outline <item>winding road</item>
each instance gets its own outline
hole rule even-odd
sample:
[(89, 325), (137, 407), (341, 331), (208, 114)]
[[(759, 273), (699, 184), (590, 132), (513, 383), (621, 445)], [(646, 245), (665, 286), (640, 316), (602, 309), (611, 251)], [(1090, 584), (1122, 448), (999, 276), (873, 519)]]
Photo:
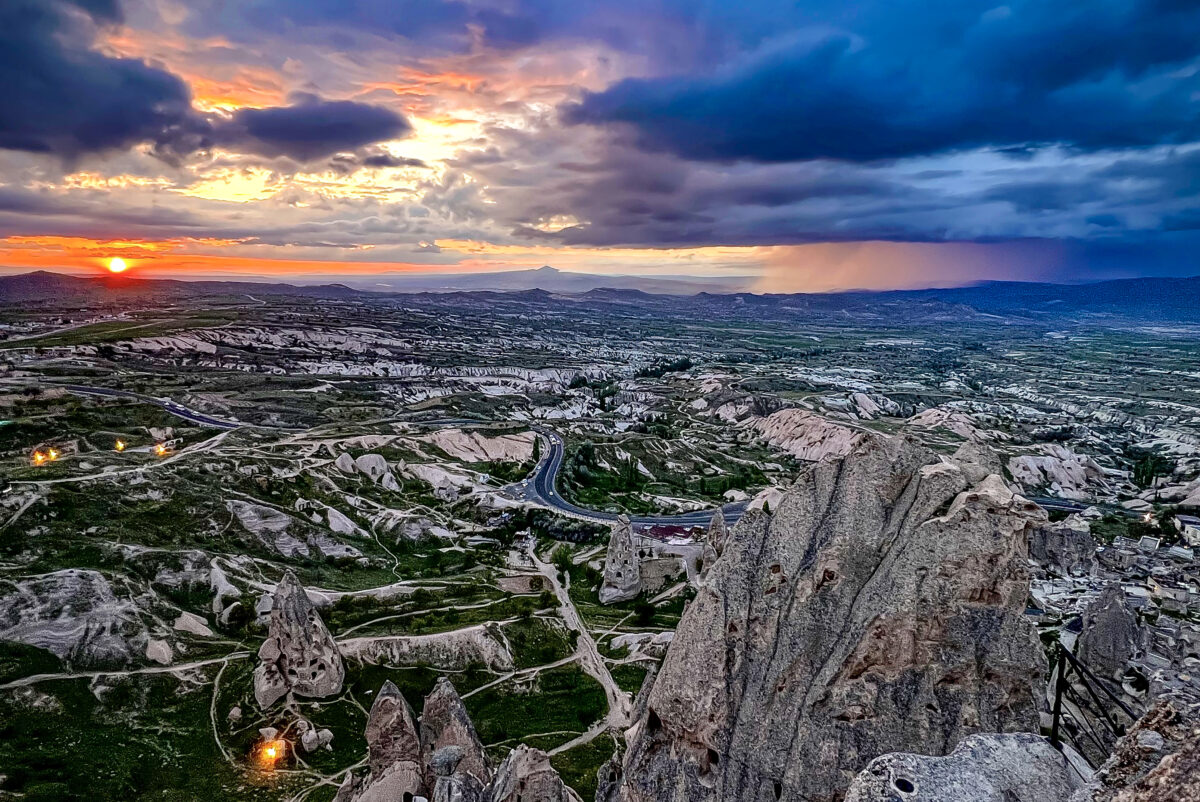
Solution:
[[(565, 441), (556, 431), (540, 426), (532, 426), (546, 445), (546, 450), (530, 477), (504, 488), (507, 493), (517, 499), (539, 503), (568, 516), (605, 524), (615, 521), (618, 514), (581, 507), (564, 499), (555, 487), (565, 456)], [(261, 427), (234, 420), (223, 419), (191, 409), (171, 400), (125, 390), (55, 382), (46, 384), (77, 394), (130, 399), (154, 405), (176, 416), (193, 423), (228, 430), (250, 426), (257, 428), (283, 428), (279, 427)], [(646, 516), (629, 516), (635, 525), (675, 525), (684, 527), (707, 526), (717, 512), (715, 508), (670, 515)], [(1042, 496), (1030, 496), (1031, 500), (1048, 510), (1080, 512), (1092, 505), (1081, 502)], [(745, 512), (746, 502), (736, 502), (720, 507), (728, 524), (734, 524)], [(462, 418), (447, 418), (420, 423), (437, 426), (483, 424), (487, 422)], [(1142, 517), (1140, 513), (1113, 507), (1114, 512), (1131, 517)]]
[[(546, 450), (530, 477), (506, 488), (509, 493), (522, 500), (537, 502), (569, 516), (600, 523), (611, 523), (617, 519), (617, 514), (584, 508), (565, 500), (556, 489), (556, 481), (565, 456), (565, 443), (562, 437), (554, 431), (540, 427), (533, 427), (546, 445)], [(672, 515), (650, 516), (630, 516), (631, 521), (638, 525), (651, 525), (706, 526), (715, 515), (717, 509), (707, 509)], [(745, 510), (746, 502), (737, 502), (720, 507), (728, 524), (736, 522)]]

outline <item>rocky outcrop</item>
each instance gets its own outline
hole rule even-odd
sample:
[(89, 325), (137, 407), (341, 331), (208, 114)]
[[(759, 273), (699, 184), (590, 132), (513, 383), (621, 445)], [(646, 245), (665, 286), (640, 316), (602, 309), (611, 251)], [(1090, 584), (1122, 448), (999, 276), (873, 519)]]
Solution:
[(833, 422), (812, 412), (797, 408), (786, 408), (764, 417), (754, 417), (741, 424), (753, 430), (767, 442), (788, 452), (801, 460), (814, 461), (830, 456), (841, 456), (849, 453), (862, 435), (856, 430)]
[(16, 641), (47, 650), (76, 667), (96, 667), (126, 664), (146, 655), (150, 635), (137, 605), (131, 598), (118, 595), (103, 574), (90, 570), (66, 569), (19, 581), (0, 580), (0, 640)]
[(370, 780), (356, 798), (359, 802), (382, 802), (404, 798), (404, 794), (416, 795), (423, 790), (422, 756), (419, 735), (414, 714), (407, 701), (393, 683), (387, 681), (380, 689), (370, 711), (365, 733), (368, 745)]
[(488, 759), (460, 698), (447, 678), (441, 678), (425, 700), (419, 728), (409, 704), (390, 680), (381, 688), (371, 709), (366, 730), (369, 773), (359, 780), (349, 771), (334, 798), (335, 802), (401, 802), (426, 797), (435, 802), (580, 802), (578, 796), (563, 783), (544, 752), (521, 745), (511, 751), (492, 777)]
[(544, 751), (521, 744), (509, 753), (497, 770), (493, 783), (489, 790), (488, 802), (580, 802), (579, 796), (570, 788), (564, 784), (561, 778), (551, 765), (548, 755)]
[(460, 750), (454, 773), (470, 774), (484, 784), (491, 777), (491, 767), (481, 742), (462, 701), (448, 678), (442, 676), (425, 700), (420, 720), (420, 738), (423, 757), (426, 769), (425, 780), (427, 787), (433, 788), (436, 780), (432, 757), (437, 752), (447, 747), (454, 747)]
[(1020, 455), (1009, 460), (1008, 467), (1015, 481), (1028, 490), (1042, 489), (1058, 497), (1081, 500), (1085, 499), (1097, 492), (1110, 490), (1102, 467), (1088, 456), (1078, 454), (1059, 444), (1043, 445), (1044, 455)]
[(992, 474), (1003, 476), (1003, 465), (998, 454), (992, 449), (977, 439), (968, 439), (954, 452), (953, 461), (962, 469), (968, 484), (975, 484)]
[(936, 757), (913, 754), (888, 754), (875, 759), (856, 777), (847, 794), (845, 802), (996, 802), (1064, 802), (1084, 783), (1064, 756), (1044, 738), (1030, 734), (985, 734), (966, 737), (948, 756)]
[(727, 524), (722, 510), (718, 508), (715, 512), (705, 535), (700, 561), (700, 575), (705, 576), (719, 557), (724, 548), (728, 535)]
[(456, 746), (446, 746), (434, 752), (428, 766), (435, 778), (433, 789), (432, 802), (485, 802), (486, 790), (482, 782), (473, 774), (458, 771), (458, 766), (464, 755), (464, 750)]
[(502, 627), (494, 621), (447, 632), (422, 635), (375, 636), (343, 639), (339, 648), (346, 658), (374, 664), (402, 665), (421, 664), (445, 671), (463, 670), (480, 663), (495, 671), (511, 671), (514, 665), (513, 656)]
[(399, 800), (410, 800), (423, 793), (424, 787), (419, 734), (412, 709), (397, 687), (390, 681), (386, 681), (379, 691), (369, 712), (365, 733), (368, 747), (369, 774), (359, 782), (349, 771), (333, 802), (395, 802)]
[(650, 695), (647, 713), (633, 728), (617, 798), (630, 802), (836, 800), (867, 762), (889, 751), (947, 754), (968, 734), (1038, 729), (1034, 688), (1045, 672), (1045, 660), (1032, 624), (1023, 616), (1029, 585), (1026, 569), (1028, 529), (1045, 522), (1044, 511), (1008, 490), (998, 476), (989, 476), (969, 490), (963, 470), (905, 439), (864, 436), (846, 458), (812, 465), (783, 496), (773, 513), (748, 512), (732, 533), (739, 548), (726, 550), (686, 611)]
[(1094, 781), (1085, 789), (1072, 796), (1070, 802), (1200, 802), (1200, 708), (1173, 700), (1160, 700), (1143, 716), (1134, 723), (1096, 773)]
[(728, 529), (725, 517), (722, 509), (718, 508), (715, 512), (708, 526), (705, 537), (706, 542), (711, 545), (718, 555), (723, 552), (728, 536)]
[(1193, 736), (1179, 751), (1167, 756), (1137, 784), (1121, 792), (1114, 798), (1114, 802), (1200, 802), (1200, 736)]
[(344, 679), (344, 667), (342, 657), (335, 642), (294, 574), (288, 571), (279, 582), (274, 592), (268, 636), (258, 653), (261, 663), (254, 673), (254, 691), (257, 702), (264, 710), (290, 692), (303, 697), (321, 698), (340, 693)]
[(1091, 574), (1095, 567), (1096, 542), (1092, 535), (1086, 521), (1076, 514), (1066, 520), (1037, 527), (1031, 532), (1029, 545), (1030, 557), (1048, 572), (1061, 576), (1078, 576)]
[(629, 600), (637, 597), (642, 592), (642, 584), (639, 555), (633, 539), (632, 524), (627, 516), (621, 515), (611, 533), (604, 569), (603, 580), (599, 593), (599, 599), (602, 604), (609, 604)]
[(1076, 653), (1079, 659), (1095, 673), (1105, 677), (1119, 678), (1123, 675), (1130, 661), (1141, 654), (1144, 647), (1144, 634), (1135, 613), (1127, 603), (1124, 592), (1119, 582), (1113, 582), (1106, 586), (1101, 595), (1091, 602), (1082, 614), (1082, 629), (1077, 640)]

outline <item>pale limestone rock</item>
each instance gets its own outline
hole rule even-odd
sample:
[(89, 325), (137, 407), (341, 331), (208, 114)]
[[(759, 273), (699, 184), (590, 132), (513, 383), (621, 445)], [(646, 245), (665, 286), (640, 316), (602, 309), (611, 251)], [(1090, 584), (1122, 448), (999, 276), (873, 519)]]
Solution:
[(352, 474), (356, 472), (356, 467), (354, 459), (349, 453), (344, 452), (339, 455), (335, 461), (335, 465), (343, 474)]
[(487, 783), (491, 775), (491, 766), (472, 722), (461, 699), (448, 678), (440, 677), (434, 689), (425, 699), (420, 720), (420, 738), (423, 758), (426, 768), (425, 780), (427, 787), (432, 788), (435, 783), (434, 770), (431, 764), (434, 753), (446, 747), (456, 747), (462, 751), (457, 767), (457, 772), (473, 775), (482, 784)]
[(599, 599), (602, 604), (609, 604), (629, 600), (637, 597), (642, 592), (642, 585), (640, 561), (633, 539), (632, 524), (627, 516), (621, 515), (612, 530), (605, 562), (603, 583), (599, 592)]
[(1079, 500), (1087, 498), (1097, 491), (1106, 491), (1110, 489), (1102, 467), (1088, 456), (1078, 454), (1057, 443), (1042, 446), (1044, 455), (1020, 455), (1009, 460), (1008, 467), (1015, 481), (1028, 490), (1042, 489), (1060, 497)]
[(551, 764), (546, 752), (522, 744), (510, 752), (498, 768), (494, 779), (489, 789), (489, 802), (580, 802), (578, 795), (564, 783)]
[(355, 461), (355, 466), (358, 471), (366, 475), (373, 482), (378, 482), (386, 475), (390, 473), (387, 462), (384, 457), (378, 454), (365, 454), (358, 457)]
[(198, 616), (192, 613), (183, 611), (175, 621), (173, 626), (175, 630), (203, 637), (212, 637), (214, 633), (204, 620)]
[(997, 453), (979, 440), (971, 439), (963, 443), (954, 453), (953, 460), (961, 468), (968, 483), (973, 485), (981, 481), (988, 476), (993, 474), (1003, 476), (1003, 465)]
[(146, 658), (161, 665), (169, 665), (173, 660), (173, 652), (171, 646), (167, 641), (160, 639), (150, 639), (147, 643), (145, 653)]
[(344, 664), (336, 644), (294, 574), (288, 571), (274, 591), (268, 635), (259, 652), (261, 662), (254, 674), (254, 694), (261, 708), (268, 708), (289, 692), (308, 698), (323, 698), (341, 692), (344, 676)]
[(950, 752), (965, 736), (982, 731), (1037, 730), (1037, 686), (1045, 670), (1045, 659), (1031, 622), (1023, 616), (1029, 585), (1025, 564), (1028, 530), (1046, 520), (1042, 509), (1013, 493), (993, 474), (968, 491), (964, 471), (905, 439), (861, 437), (848, 457), (812, 465), (768, 513), (748, 512), (735, 528), (728, 547), (687, 609), (650, 695), (647, 711), (627, 735), (630, 744), (616, 798), (631, 802), (755, 802), (778, 799), (824, 802), (840, 798), (855, 775), (874, 757), (895, 751)]
[(847, 794), (845, 802), (1057, 802), (1064, 802), (1084, 784), (1062, 753), (1052, 747), (1046, 739), (1031, 734), (972, 735), (962, 741), (950, 755), (939, 757), (900, 753), (888, 754), (875, 759), (856, 777)]
[(803, 460), (814, 461), (831, 456), (841, 456), (849, 452), (860, 437), (859, 431), (835, 423), (812, 412), (797, 408), (786, 408), (764, 417), (753, 417), (741, 424), (755, 431), (767, 442), (780, 448)]
[(44, 649), (76, 666), (97, 666), (124, 665), (139, 659), (146, 653), (149, 634), (137, 604), (124, 592), (118, 594), (103, 574), (93, 570), (67, 569), (15, 581), (0, 578), (0, 640), (15, 641)]

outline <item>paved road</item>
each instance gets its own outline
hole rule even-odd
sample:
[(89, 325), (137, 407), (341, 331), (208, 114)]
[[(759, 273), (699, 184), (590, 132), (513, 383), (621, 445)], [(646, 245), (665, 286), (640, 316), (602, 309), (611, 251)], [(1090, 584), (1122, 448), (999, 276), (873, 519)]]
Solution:
[[(507, 488), (511, 493), (525, 500), (538, 502), (567, 514), (602, 523), (615, 521), (617, 514), (583, 508), (564, 499), (556, 488), (556, 481), (565, 456), (565, 444), (562, 437), (550, 429), (534, 427), (549, 446), (531, 477)], [(644, 525), (663, 524), (686, 526), (707, 526), (717, 510), (709, 509), (675, 515), (653, 516), (631, 516), (632, 523)], [(1093, 505), (1081, 502), (1034, 495), (1031, 500), (1048, 510), (1064, 511), (1070, 513), (1080, 512)], [(721, 508), (728, 523), (735, 523), (745, 511), (746, 501), (725, 505)], [(1141, 517), (1141, 513), (1114, 507), (1103, 509), (1135, 518)]]
[[(536, 501), (566, 514), (598, 522), (605, 523), (617, 520), (617, 514), (583, 508), (564, 499), (556, 488), (556, 481), (565, 456), (565, 444), (561, 436), (551, 430), (540, 427), (533, 427), (548, 445), (531, 478), (510, 486), (509, 491), (525, 500)], [(633, 523), (644, 525), (662, 524), (685, 526), (707, 526), (715, 514), (715, 508), (672, 515), (650, 516), (630, 516)], [(721, 507), (728, 524), (732, 524), (740, 518), (745, 508), (746, 502), (738, 502)]]
[(1030, 500), (1048, 510), (1055, 511), (1062, 511), (1070, 513), (1078, 513), (1091, 507), (1096, 506), (1105, 511), (1126, 516), (1132, 518), (1141, 518), (1145, 513), (1107, 505), (1094, 504), (1050, 497), (1034, 496), (1029, 496)]
[(130, 391), (70, 384), (54, 383), (50, 386), (58, 387), (79, 394), (132, 399), (155, 405), (176, 416), (197, 424), (226, 429), (233, 429), (248, 425), (241, 422), (217, 418), (185, 407), (173, 401)]

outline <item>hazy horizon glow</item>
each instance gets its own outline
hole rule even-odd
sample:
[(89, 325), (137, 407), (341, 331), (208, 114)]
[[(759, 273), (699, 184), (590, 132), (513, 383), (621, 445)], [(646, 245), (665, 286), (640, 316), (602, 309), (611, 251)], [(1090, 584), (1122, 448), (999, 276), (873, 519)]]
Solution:
[(0, 15), (0, 272), (45, 269), (100, 273), (113, 256), (127, 260), (130, 275), (301, 277), (554, 268), (588, 273), (757, 277), (753, 286), (771, 291), (944, 286), (987, 279), (1066, 280), (1200, 273), (1200, 8), (1145, 0), (1102, 0), (1085, 11), (1064, 3), (864, 2), (860, 3), (582, 0), (569, 5), (527, 0), (501, 3), (259, 0), (236, 4), (204, 0), (11, 0)]

